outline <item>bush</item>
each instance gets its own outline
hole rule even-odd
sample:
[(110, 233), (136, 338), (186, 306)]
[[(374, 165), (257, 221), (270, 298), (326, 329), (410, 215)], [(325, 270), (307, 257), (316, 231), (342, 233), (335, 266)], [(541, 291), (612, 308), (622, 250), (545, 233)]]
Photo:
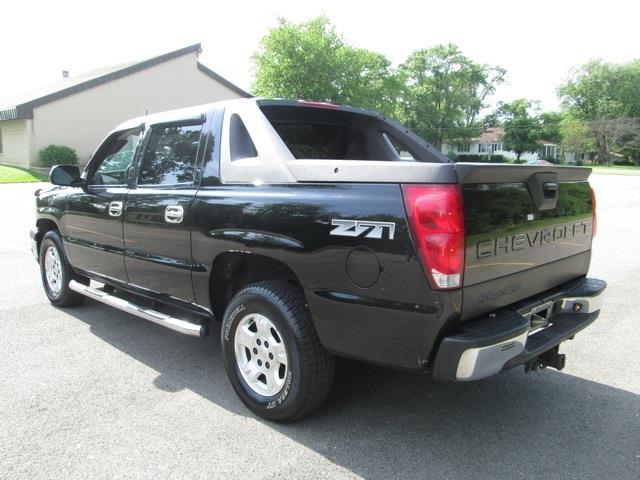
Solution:
[(631, 161), (624, 159), (618, 159), (613, 161), (613, 164), (619, 166), (635, 166), (635, 163)]
[(454, 161), (459, 162), (467, 162), (504, 163), (508, 163), (510, 162), (509, 158), (502, 155), (496, 154), (492, 154), (490, 158), (486, 155), (458, 154)]
[(78, 161), (77, 155), (74, 149), (66, 146), (50, 145), (39, 151), (39, 161), (45, 166), (52, 166), (58, 164), (66, 164), (77, 165)]

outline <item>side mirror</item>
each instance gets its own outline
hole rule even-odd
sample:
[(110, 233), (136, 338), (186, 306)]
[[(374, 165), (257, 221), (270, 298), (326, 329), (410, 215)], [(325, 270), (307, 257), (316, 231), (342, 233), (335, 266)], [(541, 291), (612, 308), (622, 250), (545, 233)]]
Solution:
[(61, 186), (69, 186), (84, 187), (85, 181), (81, 178), (79, 166), (74, 165), (56, 165), (50, 170), (49, 177), (50, 183)]

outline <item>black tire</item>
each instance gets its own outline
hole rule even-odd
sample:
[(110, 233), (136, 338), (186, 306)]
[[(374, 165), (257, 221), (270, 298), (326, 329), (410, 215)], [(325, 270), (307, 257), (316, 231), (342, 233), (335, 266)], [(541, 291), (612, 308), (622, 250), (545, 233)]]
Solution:
[[(245, 405), (258, 415), (269, 420), (281, 422), (294, 421), (312, 412), (322, 404), (330, 392), (334, 374), (334, 358), (321, 345), (313, 325), (310, 313), (302, 292), (298, 286), (284, 281), (264, 281), (249, 285), (238, 292), (227, 306), (223, 320), (221, 332), (222, 348), (226, 370), (234, 389)], [(236, 331), (243, 318), (251, 314), (258, 314), (266, 316), (276, 328), (282, 338), (286, 353), (288, 368), (284, 385), (275, 395), (263, 396), (250, 387), (241, 374), (236, 357), (234, 342)]]
[[(51, 230), (44, 235), (40, 246), (39, 259), (42, 283), (46, 294), (50, 302), (59, 307), (71, 307), (76, 306), (82, 303), (85, 297), (82, 295), (69, 289), (69, 283), (73, 279), (88, 285), (88, 280), (75, 275), (67, 260), (60, 235), (57, 230)], [(60, 288), (55, 289), (50, 285), (47, 279), (45, 263), (48, 250), (52, 249), (59, 258), (60, 272), (58, 283)]]

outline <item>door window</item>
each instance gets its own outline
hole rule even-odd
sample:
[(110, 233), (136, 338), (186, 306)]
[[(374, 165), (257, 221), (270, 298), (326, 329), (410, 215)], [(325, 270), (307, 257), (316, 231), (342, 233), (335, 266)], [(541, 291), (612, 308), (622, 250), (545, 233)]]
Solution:
[(127, 183), (127, 176), (133, 162), (135, 153), (140, 137), (140, 129), (136, 128), (116, 133), (106, 140), (96, 154), (95, 159), (98, 163), (89, 179), (89, 184), (96, 185), (123, 185)]
[(166, 185), (193, 184), (196, 158), (202, 129), (202, 125), (162, 125), (154, 127), (143, 158), (138, 181), (138, 185)]

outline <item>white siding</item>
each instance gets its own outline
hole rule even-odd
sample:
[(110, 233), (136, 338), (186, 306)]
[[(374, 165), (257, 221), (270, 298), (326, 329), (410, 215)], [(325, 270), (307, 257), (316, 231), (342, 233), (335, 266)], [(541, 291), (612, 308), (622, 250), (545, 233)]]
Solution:
[[(443, 144), (442, 153), (448, 154), (450, 153), (464, 155), (476, 155), (480, 156), (484, 155), (488, 155), (488, 152), (480, 152), (480, 144), (477, 142), (466, 142), (470, 144), (469, 152), (458, 152), (456, 145), (451, 145)], [(517, 156), (514, 151), (498, 150), (491, 154), (494, 155), (500, 155), (512, 160), (516, 160)], [(526, 152), (521, 155), (521, 160), (529, 161), (530, 160), (538, 160), (538, 152)], [(486, 145), (489, 147), (490, 143)]]
[(130, 118), (156, 112), (240, 97), (237, 93), (204, 73), (197, 68), (197, 54), (191, 53), (157, 65), (124, 77), (35, 108), (33, 122), (33, 139), (31, 147), (31, 163), (36, 161), (38, 151), (50, 144), (65, 145), (75, 148), (81, 163), (85, 163), (106, 134), (118, 124)]
[(18, 166), (28, 167), (30, 155), (29, 152), (29, 128), (31, 121), (24, 119), (16, 120), (0, 121), (0, 130), (2, 137), (2, 153), (0, 153), (0, 162)]

